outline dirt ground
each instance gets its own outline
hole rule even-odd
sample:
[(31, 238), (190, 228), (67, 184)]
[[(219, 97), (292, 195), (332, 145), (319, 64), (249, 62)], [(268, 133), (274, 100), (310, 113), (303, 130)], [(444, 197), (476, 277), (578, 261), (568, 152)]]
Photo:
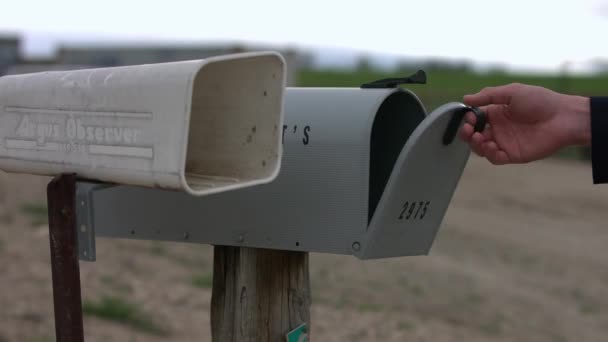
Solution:
[[(549, 161), (521, 166), (494, 167), (476, 158), (471, 158), (430, 256), (402, 258), (363, 262), (353, 257), (311, 254), (312, 310), (312, 341), (608, 341), (608, 186), (592, 186), (590, 166), (580, 163)], [(209, 246), (159, 242), (97, 239), (98, 262), (81, 262), (87, 341), (210, 341), (209, 318), (212, 250)], [(0, 174), (0, 341), (53, 342), (54, 329), (49, 261), (48, 230), (44, 221), (44, 189), (48, 178)]]

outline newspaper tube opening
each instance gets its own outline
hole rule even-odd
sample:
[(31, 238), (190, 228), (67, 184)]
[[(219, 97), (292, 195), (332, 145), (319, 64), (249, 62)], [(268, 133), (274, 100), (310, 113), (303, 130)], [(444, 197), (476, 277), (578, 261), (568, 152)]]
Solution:
[(185, 181), (189, 191), (195, 194), (211, 193), (228, 188), (236, 188), (270, 181), (277, 175), (280, 164), (280, 143), (279, 136), (281, 120), (284, 64), (280, 55), (269, 54), (210, 61), (202, 66), (194, 79), (185, 172)]

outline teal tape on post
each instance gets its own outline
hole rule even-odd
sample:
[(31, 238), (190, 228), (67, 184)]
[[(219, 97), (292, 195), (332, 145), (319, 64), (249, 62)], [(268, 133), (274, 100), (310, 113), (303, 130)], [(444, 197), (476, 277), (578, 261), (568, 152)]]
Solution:
[(286, 341), (289, 342), (306, 342), (308, 341), (307, 328), (305, 322), (298, 327), (291, 331), (287, 333), (286, 337)]

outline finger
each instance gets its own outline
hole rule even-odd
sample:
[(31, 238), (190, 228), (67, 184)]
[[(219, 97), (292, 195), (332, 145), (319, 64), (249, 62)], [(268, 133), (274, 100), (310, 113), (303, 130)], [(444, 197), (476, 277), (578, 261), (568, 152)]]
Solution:
[(471, 150), (477, 155), (481, 157), (485, 157), (482, 147), (480, 145), (470, 144)]
[(498, 124), (499, 127), (501, 122), (503, 124), (505, 115), (508, 113), (509, 109), (508, 105), (501, 104), (497, 105), (490, 105), (477, 107), (486, 114), (486, 121), (487, 119), (486, 127), (492, 127), (492, 125)]
[(476, 132), (472, 135), (472, 136), (469, 144), (473, 152), (482, 157), (484, 157), (485, 156), (482, 145), (483, 145), (483, 137), (480, 133)]
[(472, 151), (477, 155), (481, 157), (485, 157), (482, 146), (480, 145), (471, 143), (470, 146)]
[(470, 106), (476, 106), (474, 107), (484, 106), (492, 104), (509, 104), (511, 100), (511, 96), (517, 85), (515, 84), (508, 85), (495, 87), (487, 87), (483, 89), (479, 92), (475, 94), (469, 95), (464, 95), (464, 103)]
[(471, 142), (478, 145), (482, 145), (485, 140), (482, 134), (478, 132), (476, 132), (472, 135)]
[(460, 137), (463, 141), (468, 142), (472, 141), (471, 140), (471, 138), (474, 132), (474, 130), (473, 126), (467, 123), (464, 123), (460, 130)]
[(482, 149), (485, 156), (489, 158), (490, 156), (494, 155), (494, 153), (498, 151), (498, 147), (495, 142), (492, 141), (488, 142), (487, 141), (482, 144)]
[(465, 115), (465, 121), (473, 126), (474, 126), (477, 120), (477, 119), (475, 115), (472, 111), (468, 111)]
[(506, 153), (506, 152), (501, 150), (497, 150), (491, 153), (491, 155), (487, 155), (486, 157), (492, 164), (497, 165), (502, 165), (510, 163), (510, 159)]

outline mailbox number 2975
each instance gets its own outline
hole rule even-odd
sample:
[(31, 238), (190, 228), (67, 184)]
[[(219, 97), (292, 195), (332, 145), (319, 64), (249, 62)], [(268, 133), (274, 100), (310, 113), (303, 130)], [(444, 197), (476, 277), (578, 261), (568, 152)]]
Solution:
[(401, 220), (412, 220), (416, 219), (423, 220), (427, 212), (428, 208), (429, 210), (430, 201), (407, 201), (403, 204), (401, 212), (398, 219)]

